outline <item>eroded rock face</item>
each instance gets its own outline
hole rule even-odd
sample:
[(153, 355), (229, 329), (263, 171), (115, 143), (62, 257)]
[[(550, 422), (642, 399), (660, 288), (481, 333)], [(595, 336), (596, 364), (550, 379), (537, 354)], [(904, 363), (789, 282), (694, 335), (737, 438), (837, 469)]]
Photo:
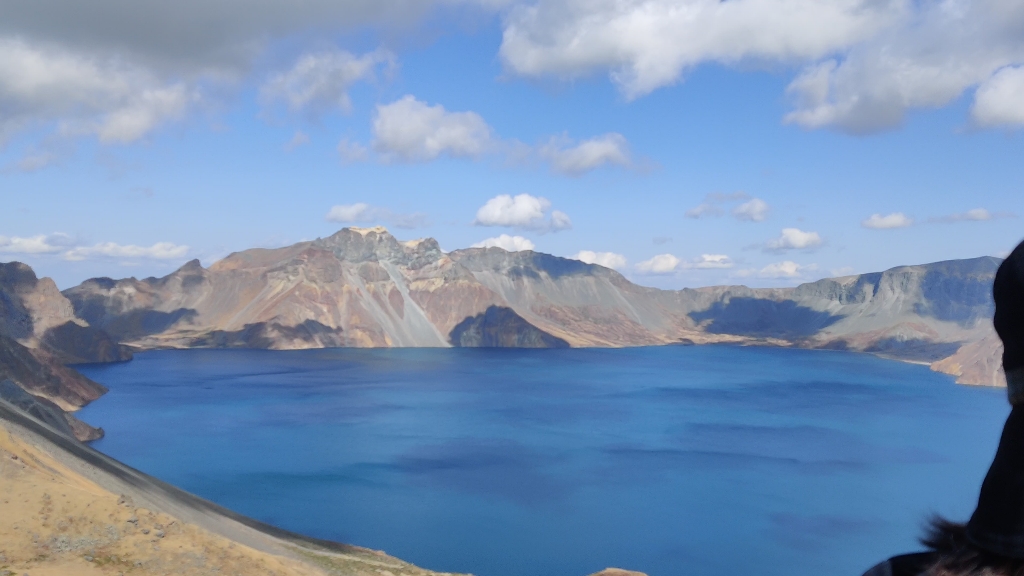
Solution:
[(51, 401), (67, 411), (73, 411), (98, 398), (107, 391), (105, 387), (83, 376), (73, 369), (63, 365), (57, 358), (44, 350), (27, 348), (11, 338), (0, 336), (0, 379), (11, 379), (32, 395)]
[(62, 432), (81, 440), (92, 440), (102, 436), (102, 431), (91, 427), (69, 414), (106, 392), (105, 388), (65, 365), (70, 363), (103, 362), (131, 359), (130, 351), (105, 333), (77, 317), (70, 301), (58, 291), (53, 281), (47, 278), (38, 278), (29, 266), (16, 262), (0, 264), (0, 380), (4, 380), (4, 395), (37, 417), (47, 419)]
[(108, 362), (131, 359), (131, 351), (119, 344), (103, 331), (91, 326), (77, 316), (73, 305), (57, 288), (50, 278), (38, 279), (30, 266), (17, 262), (0, 263), (0, 334), (14, 339), (28, 348), (45, 350), (64, 363)]
[(526, 321), (513, 310), (507, 307), (491, 306), (484, 312), (461, 322), (451, 332), (450, 341), (453, 346), (460, 347), (544, 348), (569, 348), (569, 343), (537, 328)]
[(0, 380), (0, 398), (29, 416), (49, 426), (58, 432), (85, 442), (100, 439), (105, 434), (101, 428), (95, 428), (79, 420), (63, 410), (56, 404), (45, 399), (30, 394), (12, 380)]
[[(611, 269), (529, 251), (511, 253), (497, 248), (477, 248), (443, 253), (434, 239), (401, 242), (382, 228), (346, 228), (327, 238), (272, 250), (258, 249), (235, 253), (205, 269), (195, 260), (165, 278), (93, 279), (64, 292), (80, 319), (113, 335), (115, 340), (141, 348), (174, 347), (249, 347), (283, 349), (340, 346), (542, 345), (621, 346), (719, 342), (754, 343), (863, 351), (906, 360), (930, 363), (947, 359), (971, 344), (983, 348), (992, 334), (990, 284), (1000, 260), (983, 258), (895, 268), (884, 272), (824, 280), (786, 289), (759, 289), (731, 286), (671, 291), (639, 287)], [(969, 374), (982, 355), (975, 354), (957, 364), (959, 371)]]

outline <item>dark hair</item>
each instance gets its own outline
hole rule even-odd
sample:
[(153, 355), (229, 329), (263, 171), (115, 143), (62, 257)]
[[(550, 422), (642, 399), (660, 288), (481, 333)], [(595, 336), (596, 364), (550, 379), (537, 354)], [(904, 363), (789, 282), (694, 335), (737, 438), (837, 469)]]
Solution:
[(966, 525), (949, 521), (940, 517), (934, 517), (929, 522), (925, 536), (921, 539), (921, 543), (938, 554), (938, 560), (921, 576), (1024, 576), (1024, 559), (1012, 558), (991, 553), (979, 548), (970, 542), (966, 535)]

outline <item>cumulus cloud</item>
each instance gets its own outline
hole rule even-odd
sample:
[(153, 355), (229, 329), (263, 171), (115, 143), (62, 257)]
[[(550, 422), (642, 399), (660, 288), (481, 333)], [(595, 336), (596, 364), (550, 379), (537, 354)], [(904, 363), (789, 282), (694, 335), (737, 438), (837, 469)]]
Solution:
[(668, 253), (657, 255), (650, 259), (639, 263), (635, 265), (636, 270), (642, 273), (649, 274), (668, 274), (677, 271), (682, 261), (674, 255)]
[(489, 150), (493, 144), (492, 128), (475, 112), (449, 112), (440, 104), (431, 106), (408, 95), (390, 104), (378, 105), (372, 127), (374, 138), (373, 147), (385, 160), (407, 162), (430, 161), (442, 156), (477, 158)]
[(588, 264), (594, 264), (614, 269), (619, 269), (624, 268), (627, 264), (627, 260), (624, 255), (610, 252), (597, 252), (584, 250), (569, 258), (582, 261)]
[[(571, 176), (578, 176), (603, 166), (633, 166), (627, 139), (619, 133), (610, 133), (580, 141), (574, 140), (565, 134), (552, 137), (538, 146), (530, 146), (518, 141), (501, 139), (480, 115), (472, 111), (452, 112), (437, 104), (432, 106), (409, 95), (390, 104), (378, 105), (373, 124), (373, 148), (384, 162), (427, 162), (443, 157), (478, 159), (486, 155), (503, 156), (513, 165), (540, 161), (548, 164), (555, 173)], [(348, 149), (353, 149), (363, 154), (363, 146), (343, 141)]]
[(330, 222), (343, 223), (351, 223), (364, 222), (372, 220), (371, 207), (365, 203), (357, 203), (349, 205), (336, 205), (331, 208), (325, 218)]
[(499, 236), (486, 239), (471, 246), (475, 248), (485, 248), (496, 247), (510, 252), (535, 250), (535, 244), (531, 241), (521, 236), (511, 236), (507, 234), (503, 234)]
[(336, 49), (306, 54), (300, 57), (289, 70), (271, 75), (261, 88), (260, 95), (264, 103), (268, 105), (280, 101), (285, 103), (290, 111), (317, 116), (331, 110), (340, 110), (347, 113), (351, 111), (351, 102), (348, 92), (351, 85), (362, 80), (369, 80), (376, 77), (377, 70), (382, 64), (389, 67), (394, 66), (394, 56), (388, 52), (381, 50), (358, 56), (346, 51)]
[(479, 226), (497, 226), (508, 227), (545, 232), (556, 232), (569, 229), (573, 226), (568, 215), (563, 212), (555, 210), (548, 213), (551, 207), (550, 201), (542, 197), (536, 197), (525, 193), (514, 196), (508, 195), (499, 195), (487, 201), (477, 212), (473, 224)]
[(722, 254), (703, 254), (698, 258), (680, 263), (680, 267), (686, 269), (696, 269), (700, 270), (707, 269), (725, 269), (732, 268), (735, 264), (729, 256)]
[(825, 3), (814, 0), (751, 0), (731, 2), (712, 0), (631, 0), (625, 1), (543, 0), (514, 8), (507, 19), (500, 54), (506, 68), (526, 76), (552, 75), (571, 78), (606, 69), (627, 98), (634, 98), (679, 81), (684, 72), (703, 62), (737, 63), (746, 60), (796, 61), (821, 58), (866, 39), (904, 14), (903, 1), (837, 0)]
[(795, 278), (800, 277), (805, 267), (798, 264), (792, 261), (782, 261), (784, 262), (772, 263), (765, 267), (758, 272), (758, 276), (765, 278)]
[(0, 38), (0, 141), (22, 129), (53, 125), (63, 136), (94, 135), (103, 143), (128, 143), (140, 139), (164, 123), (182, 117), (190, 107), (200, 101), (196, 88), (185, 83), (163, 80), (145, 68), (130, 64), (119, 58), (92, 58), (54, 46), (30, 44), (23, 39)]
[(723, 207), (741, 202), (731, 210), (731, 214), (737, 219), (742, 221), (759, 222), (764, 221), (767, 217), (771, 207), (764, 200), (757, 198), (752, 198), (749, 194), (742, 192), (734, 193), (712, 193), (705, 196), (704, 201), (697, 206), (686, 211), (685, 216), (689, 218), (698, 219), (708, 217), (719, 217), (725, 214)]
[[(241, 8), (232, 0), (184, 0), (174, 3), (142, 3), (123, 0), (98, 0), (84, 4), (57, 0), (5, 3), (0, 21), (0, 139), (45, 124), (65, 136), (99, 135), (105, 142), (132, 142), (162, 125), (186, 115), (199, 102), (217, 99), (225, 86), (239, 85), (249, 74), (267, 47), (285, 39), (308, 38), (311, 30), (321, 38), (368, 25), (380, 31), (407, 31), (439, 8), (496, 11), (513, 0), (310, 0), (299, 3), (288, 0), (265, 0), (256, 7)], [(379, 52), (349, 58), (342, 52), (326, 50), (304, 55), (286, 71), (270, 76), (265, 87), (268, 98), (305, 111), (334, 106), (346, 107), (345, 87), (369, 75), (366, 66), (387, 64), (389, 55)]]
[(725, 2), (717, 0), (541, 0), (512, 8), (506, 20), (500, 55), (507, 70), (526, 76), (551, 76), (568, 79), (605, 71), (629, 100), (680, 81), (688, 71), (703, 63), (804, 65), (804, 69), (788, 88), (795, 107), (785, 120), (809, 128), (831, 127), (853, 133), (866, 133), (898, 126), (909, 109), (942, 107), (977, 88), (972, 116), (979, 126), (1024, 125), (1024, 105), (1020, 96), (1024, 46), (1020, 31), (1024, 21), (1024, 6), (1017, 0), (947, 0), (924, 2), (905, 0), (744, 0)]
[(768, 241), (764, 246), (765, 252), (782, 252), (790, 250), (810, 250), (819, 247), (823, 244), (823, 240), (817, 232), (806, 232), (796, 228), (784, 228), (779, 238)]
[(758, 198), (754, 198), (740, 205), (732, 210), (733, 216), (740, 220), (755, 222), (761, 222), (766, 219), (770, 209), (768, 204), (764, 201)]
[(68, 247), (71, 243), (71, 237), (59, 233), (50, 235), (39, 235), (28, 237), (10, 237), (0, 235), (0, 253), (30, 255), (58, 253)]
[(1003, 68), (994, 74), (979, 87), (975, 95), (975, 99), (971, 112), (972, 117), (976, 124), (984, 127), (1007, 126), (1024, 126), (1024, 66)]
[(949, 0), (937, 2), (894, 2), (904, 13), (893, 25), (882, 28), (868, 40), (854, 45), (840, 57), (826, 59), (808, 66), (788, 87), (796, 106), (785, 120), (810, 128), (833, 127), (852, 133), (867, 133), (899, 126), (910, 109), (943, 107), (977, 86), (972, 116), (982, 126), (1013, 124), (1021, 115), (1019, 65), (1024, 62), (1024, 42), (1020, 33), (1024, 20), (1024, 5), (1015, 0), (981, 0), (970, 2)]
[(136, 258), (166, 260), (182, 259), (188, 253), (189, 247), (166, 242), (160, 242), (148, 247), (133, 245), (122, 245), (111, 242), (107, 242), (88, 246), (73, 247), (61, 256), (65, 259), (71, 261), (79, 261), (97, 257), (114, 258)]
[(553, 170), (563, 174), (576, 176), (605, 165), (616, 165), (627, 167), (631, 165), (630, 152), (625, 137), (617, 133), (610, 133), (576, 143), (565, 135), (552, 138), (538, 149), (540, 156), (549, 162)]
[(35, 0), (5, 5), (0, 34), (29, 36), (49, 41), (62, 41), (75, 48), (134, 54), (158, 67), (186, 72), (209, 68), (224, 70), (244, 69), (270, 42), (312, 30), (334, 32), (368, 26), (393, 31), (404, 31), (421, 21), (437, 8), (462, 7), (496, 10), (508, 4), (508, 0), (309, 0), (297, 3), (292, 0), (262, 0), (257, 7), (241, 7), (234, 0), (180, 0), (174, 3), (139, 3), (126, 0), (93, 0), (86, 5), (60, 0)]
[(99, 243), (89, 246), (79, 245), (78, 241), (63, 232), (54, 234), (25, 237), (5, 236), (0, 235), (0, 254), (39, 255), (47, 255), (60, 254), (61, 258), (70, 261), (79, 261), (94, 258), (135, 258), (169, 260), (183, 258), (188, 252), (190, 247), (166, 242), (160, 242), (148, 247), (132, 245), (122, 245), (112, 242)]
[(913, 225), (914, 221), (901, 212), (896, 212), (884, 216), (876, 213), (861, 222), (862, 227), (872, 229), (887, 229), (904, 228)]
[(424, 227), (429, 225), (429, 217), (423, 213), (400, 214), (385, 208), (372, 206), (365, 203), (356, 203), (348, 205), (335, 205), (328, 212), (325, 219), (330, 222), (345, 224), (374, 223), (384, 222), (397, 228), (410, 229)]

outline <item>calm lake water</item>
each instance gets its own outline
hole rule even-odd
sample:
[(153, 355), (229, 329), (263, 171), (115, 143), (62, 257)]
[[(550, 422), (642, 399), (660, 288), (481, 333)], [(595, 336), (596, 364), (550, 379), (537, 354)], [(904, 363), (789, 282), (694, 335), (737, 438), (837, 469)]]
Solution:
[(714, 575), (855, 576), (885, 556), (913, 550), (924, 519), (933, 512), (965, 520), (972, 510), (1008, 410), (1004, 391), (963, 387), (926, 368), (849, 353), (737, 347), (665, 347), (611, 350), (444, 349), (271, 351), (211, 350), (149, 352), (126, 364), (81, 367), (83, 373), (111, 388), (109, 394), (81, 412), (82, 418), (108, 432), (94, 447), (137, 468), (239, 512), (304, 534), (376, 548), (428, 568), (487, 576), (584, 576), (610, 565), (643, 571), (653, 576)]

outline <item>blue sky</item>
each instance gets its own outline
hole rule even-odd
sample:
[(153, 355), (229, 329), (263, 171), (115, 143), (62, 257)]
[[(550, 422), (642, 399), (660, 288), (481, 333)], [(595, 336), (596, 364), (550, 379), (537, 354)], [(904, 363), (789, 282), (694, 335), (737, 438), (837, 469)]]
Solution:
[[(207, 265), (235, 250), (278, 246), (331, 234), (345, 225), (384, 225), (401, 239), (434, 236), (447, 251), (486, 242), (613, 265), (637, 283), (668, 288), (734, 283), (771, 287), (913, 263), (1007, 253), (1024, 234), (1024, 8), (1006, 0), (917, 2), (850, 0), (733, 0), (726, 9), (711, 0), (407, 2), (311, 2), (303, 7), (267, 0), (266, 16), (235, 14), (226, 0), (186, 3), (177, 22), (155, 8), (126, 8), (121, 0), (97, 0), (96, 15), (79, 18), (60, 0), (13, 4), (15, 16), (0, 27), (0, 261), (22, 260), (67, 288), (91, 276), (162, 276), (194, 257)], [(41, 14), (58, 7), (70, 12), (65, 23)]]

